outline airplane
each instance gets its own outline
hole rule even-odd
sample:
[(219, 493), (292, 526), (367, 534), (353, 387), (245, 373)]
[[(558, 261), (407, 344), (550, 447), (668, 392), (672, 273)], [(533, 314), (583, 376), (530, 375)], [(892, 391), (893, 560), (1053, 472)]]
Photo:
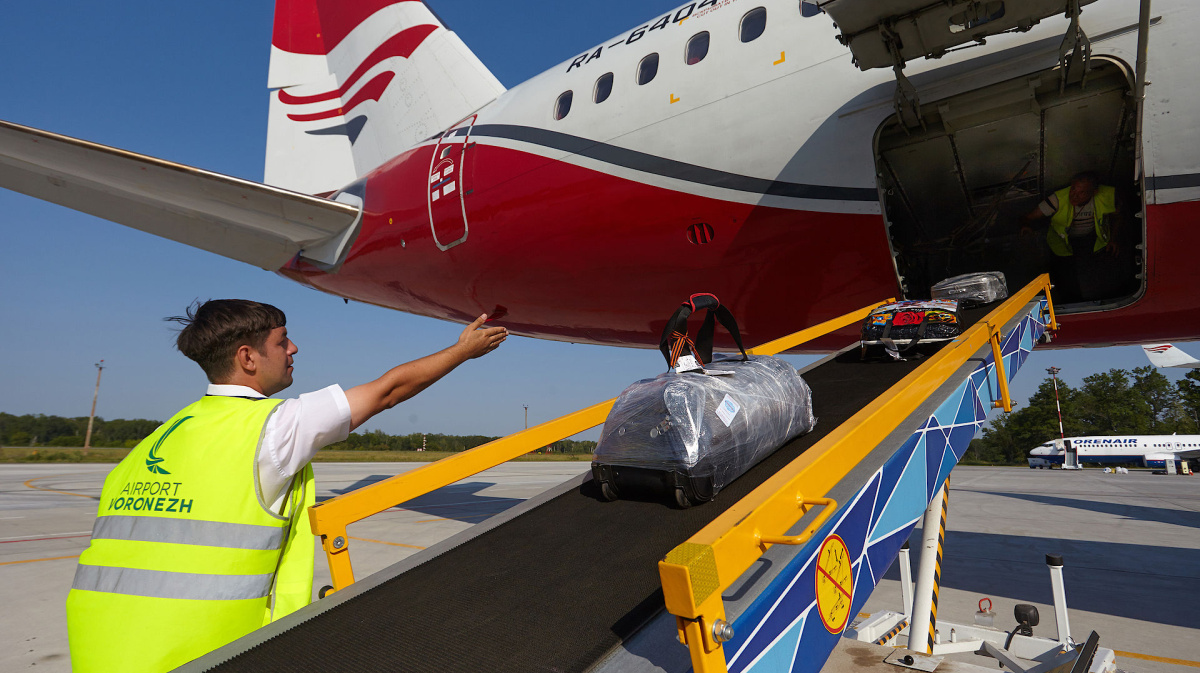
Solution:
[(1159, 368), (1173, 367), (1178, 368), (1195, 368), (1200, 367), (1200, 361), (1190, 356), (1172, 344), (1143, 345), (1143, 349), (1151, 364)]
[[(1200, 336), (1192, 292), (1200, 272), (1188, 257), (1200, 235), (1200, 156), (1193, 142), (1198, 92), (1188, 85), (1187, 51), (1200, 8), (1184, 0), (1160, 0), (1152, 13), (1115, 0), (1012, 0), (951, 5), (915, 0), (697, 0), (652, 18), (507, 90), (425, 3), (415, 0), (278, 0), (271, 46), (265, 176), (261, 184), (16, 124), (0, 121), (0, 186), (267, 269), (335, 296), (463, 323), (484, 311), (515, 334), (575, 342), (655, 347), (669, 308), (699, 289), (719, 295), (737, 316), (745, 340), (760, 343), (890, 296), (922, 299), (936, 280), (968, 271), (1002, 270), (1015, 288), (1045, 269), (1046, 261), (1017, 237), (1015, 219), (1082, 169), (1096, 169), (1125, 196), (1130, 223), (1104, 299), (1059, 305), (1071, 318), (1057, 336), (1056, 346), (1132, 343)], [(1142, 96), (1148, 78), (1161, 95)]]
[(1030, 451), (1028, 459), (1030, 469), (1064, 465), (1066, 451), (1064, 445), (1068, 440), (1078, 457), (1078, 464), (1109, 464), (1140, 463), (1145, 467), (1162, 469), (1166, 468), (1167, 461), (1179, 462), (1200, 457), (1200, 435), (1146, 435), (1140, 436), (1093, 436), (1075, 437), (1047, 442)]

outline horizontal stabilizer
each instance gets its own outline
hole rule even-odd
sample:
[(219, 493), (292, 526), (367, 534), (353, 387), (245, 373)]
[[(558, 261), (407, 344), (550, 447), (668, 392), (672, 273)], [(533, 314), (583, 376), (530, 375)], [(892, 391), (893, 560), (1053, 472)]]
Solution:
[(1200, 361), (1188, 355), (1178, 348), (1169, 344), (1144, 345), (1143, 349), (1152, 364), (1156, 367), (1200, 368)]
[(309, 196), (19, 125), (0, 121), (0, 186), (269, 270), (282, 268), (298, 254), (329, 267), (339, 264), (357, 229), (362, 201), (356, 197), (345, 197), (356, 205)]

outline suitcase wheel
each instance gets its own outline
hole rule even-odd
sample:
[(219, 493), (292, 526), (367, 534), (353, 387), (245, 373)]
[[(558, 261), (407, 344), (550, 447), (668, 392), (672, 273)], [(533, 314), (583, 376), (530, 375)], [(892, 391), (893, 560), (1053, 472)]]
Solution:
[(611, 502), (617, 500), (619, 496), (613, 484), (607, 481), (600, 481), (601, 498), (605, 501)]
[(685, 509), (690, 508), (693, 504), (682, 487), (676, 487), (674, 494), (675, 504), (681, 509)]

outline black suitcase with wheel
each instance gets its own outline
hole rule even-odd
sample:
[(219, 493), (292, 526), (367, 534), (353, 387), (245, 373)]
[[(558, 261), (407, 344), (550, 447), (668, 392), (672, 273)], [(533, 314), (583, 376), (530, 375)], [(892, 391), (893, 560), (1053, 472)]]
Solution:
[[(712, 294), (699, 294), (684, 302), (668, 322), (659, 345), (672, 371), (634, 383), (621, 394), (607, 418), (593, 458), (592, 473), (605, 499), (636, 497), (673, 500), (680, 508), (712, 500), (721, 489), (794, 437), (812, 430), (814, 423), (809, 386), (787, 362), (773, 357), (746, 355), (734, 317)], [(728, 330), (741, 352), (741, 357), (711, 357), (716, 320)], [(708, 310), (695, 342), (688, 337), (687, 320), (693, 311)]]

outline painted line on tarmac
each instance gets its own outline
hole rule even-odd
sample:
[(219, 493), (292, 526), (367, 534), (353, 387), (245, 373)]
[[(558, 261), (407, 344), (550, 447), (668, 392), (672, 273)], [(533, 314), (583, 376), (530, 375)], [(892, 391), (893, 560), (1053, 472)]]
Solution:
[(91, 531), (84, 532), (68, 533), (52, 537), (40, 537), (30, 538), (22, 537), (0, 538), (0, 543), (12, 543), (27, 542), (47, 540), (54, 540), (75, 538), (84, 537), (91, 537)]
[(33, 485), (32, 482), (50, 478), (59, 477), (72, 476), (74, 475), (47, 475), (49, 476), (38, 477), (25, 481), (23, 485), (32, 489), (41, 491), (86, 498), (99, 501), (100, 497), (78, 493), (46, 488)]
[(416, 521), (415, 523), (426, 523), (444, 521), (457, 521), (465, 523), (472, 523), (466, 519), (479, 518), (485, 519), (496, 515), (499, 513), (487, 513), (483, 514), (465, 515), (461, 517), (441, 517)]
[(390, 542), (353, 536), (348, 536), (350, 539), (393, 546), (422, 550), (426, 549), (426, 547), (407, 544)]
[(1114, 654), (1120, 657), (1127, 657), (1144, 660), (1177, 665), (1200, 668), (1200, 662), (1188, 660), (1163, 657), (1138, 653), (1116, 650), (1114, 650)]
[(18, 561), (0, 562), (0, 566), (31, 563), (37, 562), (79, 558), (79, 555), (73, 555), (69, 556), (64, 556), (43, 558)]
[(503, 497), (501, 498), (489, 498), (489, 502), (481, 503), (478, 501), (465, 501), (457, 502), (432, 504), (409, 507), (404, 506), (408, 503), (403, 503), (383, 511), (423, 511), (429, 509), (462, 506), (477, 506), (481, 504), (498, 504), (498, 500), (506, 502), (511, 501), (517, 503), (524, 502), (525, 498), (511, 498)]

